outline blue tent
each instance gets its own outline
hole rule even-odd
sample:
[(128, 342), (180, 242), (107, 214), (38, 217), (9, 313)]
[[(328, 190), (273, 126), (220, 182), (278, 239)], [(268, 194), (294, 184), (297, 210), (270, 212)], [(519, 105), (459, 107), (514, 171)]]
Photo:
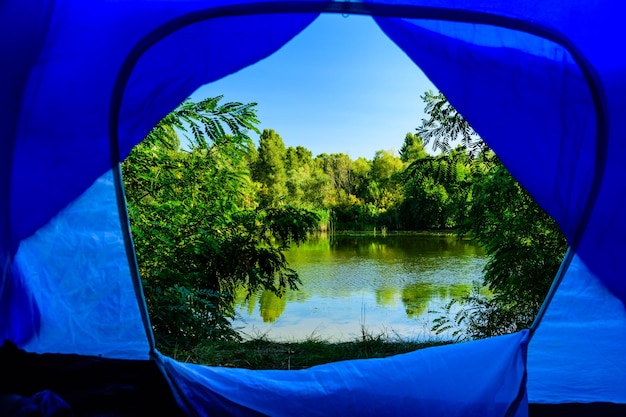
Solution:
[[(54, 358), (101, 358), (109, 370), (129, 364), (154, 366), (179, 410), (189, 415), (460, 415), (493, 416), (556, 415), (623, 415), (626, 402), (626, 291), (625, 268), (621, 261), (626, 245), (626, 184), (624, 178), (626, 131), (618, 124), (626, 114), (626, 56), (623, 52), (625, 4), (615, 1), (557, 0), (373, 0), (351, 1), (281, 0), (266, 2), (255, 0), (4, 0), (0, 5), (0, 122), (0, 333), (28, 354), (60, 354)], [(379, 26), (426, 74), (496, 152), (507, 167), (560, 226), (570, 246), (537, 325), (532, 330), (486, 340), (430, 349), (386, 359), (334, 363), (302, 371), (254, 371), (214, 368), (176, 362), (156, 351), (138, 275), (121, 186), (119, 163), (156, 123), (200, 85), (212, 82), (269, 56), (314, 21), (320, 13), (371, 14)], [(34, 374), (13, 367), (10, 377), (0, 359), (0, 394), (9, 394), (13, 382), (34, 379)], [(62, 401), (43, 384), (36, 400), (60, 411)], [(66, 379), (77, 376), (62, 366), (55, 368)], [(44, 368), (41, 361), (36, 368), (14, 359), (35, 374)]]

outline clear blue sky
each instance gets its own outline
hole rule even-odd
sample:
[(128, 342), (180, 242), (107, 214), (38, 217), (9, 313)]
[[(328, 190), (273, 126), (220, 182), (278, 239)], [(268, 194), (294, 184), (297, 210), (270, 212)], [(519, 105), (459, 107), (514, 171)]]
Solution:
[(420, 97), (425, 91), (436, 88), (396, 45), (389, 40), (370, 17), (358, 16), (322, 15), (309, 27), (272, 56), (235, 74), (201, 88), (192, 96), (198, 98), (225, 94), (224, 101), (257, 102), (261, 128), (272, 128), (282, 137), (286, 146), (303, 146), (311, 150), (315, 156), (321, 153), (348, 153), (354, 160), (358, 157), (373, 158), (377, 150), (399, 150), (407, 132), (414, 132), (423, 117), (423, 104)]

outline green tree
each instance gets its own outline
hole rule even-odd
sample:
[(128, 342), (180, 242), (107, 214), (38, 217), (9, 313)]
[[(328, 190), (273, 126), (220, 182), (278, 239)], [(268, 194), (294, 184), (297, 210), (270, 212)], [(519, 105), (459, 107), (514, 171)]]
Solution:
[(448, 101), (444, 95), (440, 92), (436, 94), (431, 91), (427, 91), (421, 98), (425, 104), (425, 112), (429, 117), (422, 120), (422, 125), (416, 130), (426, 145), (432, 141), (433, 150), (439, 150), (442, 154), (446, 154), (452, 150), (455, 143), (459, 143), (466, 148), (469, 154), (473, 157), (489, 148), (486, 145), (463, 117)]
[(450, 199), (445, 187), (430, 176), (414, 176), (408, 178), (405, 184), (405, 194), (399, 209), (402, 228), (406, 230), (421, 230), (437, 228), (444, 228), (448, 225), (447, 218), (447, 211)]
[(372, 165), (371, 161), (359, 156), (352, 164), (352, 173), (353, 191), (356, 197), (361, 201), (365, 201), (366, 192), (370, 181)]
[(303, 182), (304, 193), (302, 198), (305, 205), (310, 204), (313, 208), (322, 209), (329, 209), (332, 205), (334, 201), (334, 188), (330, 178), (323, 170), (316, 165), (312, 165), (310, 177), (306, 178)]
[(253, 176), (255, 180), (261, 183), (261, 189), (260, 193), (265, 206), (276, 206), (284, 199), (288, 192), (287, 185), (287, 172), (285, 166), (285, 161), (287, 152), (283, 141), (279, 134), (272, 129), (264, 129), (260, 137), (257, 160), (254, 169)]
[[(255, 187), (249, 176), (249, 151), (254, 146), (245, 132), (257, 124), (255, 106), (238, 103), (219, 104), (221, 97), (197, 103), (186, 102), (156, 126), (144, 141), (134, 149), (123, 165), (129, 211), (139, 266), (149, 310), (157, 339), (161, 346), (190, 345), (206, 338), (237, 337), (228, 320), (234, 316), (234, 296), (242, 288), (251, 293), (262, 288), (280, 295), (287, 287), (296, 288), (298, 281), (297, 274), (288, 267), (283, 251), (291, 244), (302, 242), (317, 223), (317, 216), (310, 212), (288, 206), (269, 208), (259, 206)], [(177, 132), (187, 135), (187, 146), (180, 147)]]
[(318, 165), (329, 178), (333, 187), (335, 194), (334, 203), (338, 204), (347, 202), (353, 193), (352, 165), (352, 161), (349, 155), (342, 153), (330, 154), (322, 153), (315, 158)]
[[(418, 130), (426, 142), (432, 140), (435, 147), (441, 150), (458, 183), (471, 183), (470, 194), (457, 202), (461, 213), (457, 220), (457, 233), (470, 236), (485, 248), (489, 259), (484, 271), (482, 287), (476, 287), (470, 295), (460, 300), (465, 308), (453, 317), (444, 317), (437, 322), (435, 328), (440, 331), (461, 323), (468, 338), (483, 337), (507, 333), (528, 327), (534, 319), (548, 291), (566, 250), (567, 244), (557, 225), (533, 200), (482, 141), (467, 122), (447, 101), (443, 95), (429, 92), (422, 97), (426, 103), (426, 112), (429, 116)], [(452, 145), (461, 141), (461, 146), (453, 150)], [(461, 166), (469, 167), (460, 171)]]
[(399, 176), (403, 168), (403, 164), (401, 160), (393, 151), (379, 150), (376, 153), (372, 161), (370, 173), (369, 192), (370, 202), (374, 204), (378, 209), (384, 211), (389, 209), (398, 203), (401, 197), (402, 193), (400, 185)]
[(447, 228), (454, 227), (466, 214), (468, 206), (471, 202), (472, 178), (471, 174), (473, 161), (466, 153), (464, 147), (458, 146), (447, 153), (436, 156), (427, 156), (415, 160), (404, 170), (403, 177), (405, 182), (404, 193), (404, 199), (401, 205), (401, 211), (405, 226), (408, 230), (430, 228)]
[(287, 148), (286, 149), (284, 163), (285, 170), (288, 172), (293, 169), (297, 169), (299, 165), (298, 156), (295, 148), (291, 146)]
[(394, 175), (401, 170), (403, 166), (400, 158), (396, 155), (394, 151), (382, 150), (376, 151), (376, 153), (372, 161), (371, 170), (371, 179), (381, 184), (386, 185), (392, 181)]
[(286, 153), (285, 165), (287, 178), (286, 183), (288, 193), (285, 200), (290, 204), (309, 209), (319, 209), (323, 208), (323, 201), (319, 194), (321, 185), (318, 180), (319, 179), (316, 172), (317, 168), (311, 151), (301, 146), (295, 147), (288, 147)]
[(491, 291), (490, 297), (479, 291), (475, 291), (464, 300), (467, 313), (465, 320), (469, 335), (473, 337), (490, 336), (518, 331), (531, 325), (546, 296), (567, 248), (567, 244), (556, 222), (540, 208), (500, 162), (494, 162), (493, 166), (474, 183), (474, 198), (467, 217), (459, 226), (458, 232), (469, 235), (484, 246), (489, 257), (484, 273), (483, 285)]
[(422, 159), (428, 156), (422, 139), (419, 135), (411, 133), (407, 133), (404, 140), (403, 144), (399, 152), (401, 161), (405, 163), (410, 163), (416, 160)]

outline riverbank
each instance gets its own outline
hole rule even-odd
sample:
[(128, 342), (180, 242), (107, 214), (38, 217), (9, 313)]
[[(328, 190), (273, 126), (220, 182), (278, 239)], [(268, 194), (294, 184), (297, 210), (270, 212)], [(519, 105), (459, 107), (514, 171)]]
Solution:
[(351, 359), (361, 359), (380, 358), (409, 352), (429, 347), (451, 343), (442, 341), (407, 341), (388, 338), (384, 335), (373, 335), (364, 333), (361, 338), (349, 342), (333, 343), (315, 336), (310, 336), (307, 340), (294, 342), (275, 342), (262, 337), (241, 342), (233, 341), (208, 341), (188, 351), (179, 351), (175, 350), (165, 353), (180, 361), (214, 366), (244, 368), (258, 370), (294, 370), (303, 369), (322, 364)]

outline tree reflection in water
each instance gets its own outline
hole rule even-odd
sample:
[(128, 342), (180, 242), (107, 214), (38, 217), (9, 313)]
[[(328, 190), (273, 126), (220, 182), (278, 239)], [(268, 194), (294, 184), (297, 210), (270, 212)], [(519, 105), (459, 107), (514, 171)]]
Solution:
[(430, 332), (430, 327), (423, 323), (429, 319), (429, 311), (442, 308), (451, 298), (462, 297), (470, 292), (472, 282), (482, 278), (482, 269), (486, 261), (483, 251), (472, 242), (453, 237), (429, 234), (396, 235), (372, 236), (373, 235), (319, 237), (289, 251), (287, 255), (290, 266), (300, 274), (302, 284), (299, 291), (289, 291), (281, 298), (269, 291), (260, 292), (245, 300), (245, 290), (238, 299), (238, 319), (234, 324), (248, 334), (260, 333), (275, 338), (305, 337), (313, 333), (323, 337), (348, 338), (347, 334), (357, 332), (362, 324), (376, 330), (383, 327), (401, 335)]

